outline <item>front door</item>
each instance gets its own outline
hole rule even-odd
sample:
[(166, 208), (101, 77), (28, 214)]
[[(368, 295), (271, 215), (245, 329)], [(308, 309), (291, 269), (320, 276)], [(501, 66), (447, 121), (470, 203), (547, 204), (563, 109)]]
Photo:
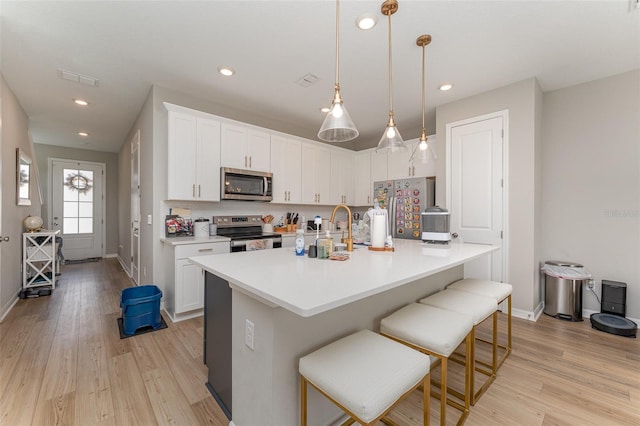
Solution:
[(103, 243), (104, 181), (104, 164), (69, 160), (50, 159), (51, 178), (50, 183), (51, 188), (50, 213), (50, 229), (60, 229), (63, 240), (62, 254), (66, 260), (78, 260), (103, 256)]
[(465, 264), (464, 273), (465, 278), (473, 278), (486, 279), (501, 282), (503, 278), (503, 267), (505, 263), (503, 245), (504, 231), (503, 222), (503, 189), (504, 184), (503, 161), (503, 132), (507, 115), (506, 111), (447, 124), (447, 158), (449, 159), (447, 185), (447, 202), (450, 212), (451, 232), (465, 243), (489, 244), (502, 248), (498, 251)]

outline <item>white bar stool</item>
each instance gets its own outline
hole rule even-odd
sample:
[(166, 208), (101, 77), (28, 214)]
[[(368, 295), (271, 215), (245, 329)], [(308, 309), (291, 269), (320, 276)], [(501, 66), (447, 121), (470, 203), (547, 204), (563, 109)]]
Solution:
[(345, 424), (352, 424), (356, 421), (364, 425), (372, 425), (379, 421), (387, 422), (384, 416), (390, 412), (394, 406), (421, 385), (425, 387), (423, 402), (423, 425), (429, 425), (429, 409), (430, 357), (369, 330), (362, 330), (329, 344), (301, 358), (299, 362), (299, 371), (301, 378), (301, 425), (307, 426), (307, 382), (311, 385), (351, 417)]
[(456, 348), (465, 342), (466, 348), (470, 348), (472, 340), (473, 320), (470, 316), (431, 306), (418, 303), (413, 303), (402, 308), (381, 321), (381, 334), (435, 358), (441, 363), (440, 395), (435, 395), (440, 398), (440, 422), (442, 426), (446, 425), (446, 407), (447, 403), (463, 412), (457, 424), (462, 426), (469, 414), (470, 400), (471, 356), (465, 356), (464, 404), (461, 404), (448, 398), (447, 377), (447, 361)]
[[(507, 346), (497, 343), (497, 346), (505, 351), (498, 361), (497, 365), (498, 369), (511, 352), (512, 348), (512, 284), (469, 278), (457, 281), (447, 287), (447, 288), (495, 298), (498, 304), (507, 301)], [(492, 343), (486, 340), (477, 338), (486, 343)]]
[[(495, 375), (497, 356), (497, 303), (495, 299), (470, 293), (450, 289), (446, 289), (435, 294), (420, 300), (420, 303), (472, 316), (474, 324), (472, 331), (472, 341), (470, 346), (467, 350), (466, 357), (471, 357), (471, 405), (474, 405), (495, 379)], [(475, 330), (477, 326), (489, 317), (493, 317), (493, 339), (492, 366), (491, 371), (476, 368), (475, 363)], [(476, 393), (475, 391), (475, 371), (479, 371), (489, 377)], [(455, 391), (451, 390), (450, 393), (461, 399), (464, 396)], [(452, 356), (451, 360), (456, 360)]]

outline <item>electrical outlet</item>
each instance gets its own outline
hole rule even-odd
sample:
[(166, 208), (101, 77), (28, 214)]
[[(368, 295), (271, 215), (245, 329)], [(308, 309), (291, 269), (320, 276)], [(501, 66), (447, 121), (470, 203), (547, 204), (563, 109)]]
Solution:
[(247, 319), (245, 323), (245, 344), (252, 350), (254, 350), (254, 323)]
[(591, 290), (595, 289), (594, 288), (595, 281), (592, 279), (588, 279), (587, 283), (587, 287)]

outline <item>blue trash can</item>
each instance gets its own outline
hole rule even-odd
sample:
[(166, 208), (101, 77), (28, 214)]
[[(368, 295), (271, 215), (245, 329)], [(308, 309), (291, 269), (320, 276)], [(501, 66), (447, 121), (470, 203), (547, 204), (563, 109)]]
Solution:
[(149, 326), (156, 330), (162, 325), (160, 311), (160, 300), (162, 296), (162, 292), (156, 285), (144, 285), (125, 289), (121, 291), (120, 306), (122, 310), (123, 328), (125, 334), (130, 335), (135, 334), (136, 330), (142, 327)]

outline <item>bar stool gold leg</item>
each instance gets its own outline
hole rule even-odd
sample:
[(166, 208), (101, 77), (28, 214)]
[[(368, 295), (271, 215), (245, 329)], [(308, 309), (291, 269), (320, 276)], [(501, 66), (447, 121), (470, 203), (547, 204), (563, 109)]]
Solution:
[(300, 378), (301, 386), (301, 426), (307, 426), (307, 390), (306, 379), (301, 374)]

